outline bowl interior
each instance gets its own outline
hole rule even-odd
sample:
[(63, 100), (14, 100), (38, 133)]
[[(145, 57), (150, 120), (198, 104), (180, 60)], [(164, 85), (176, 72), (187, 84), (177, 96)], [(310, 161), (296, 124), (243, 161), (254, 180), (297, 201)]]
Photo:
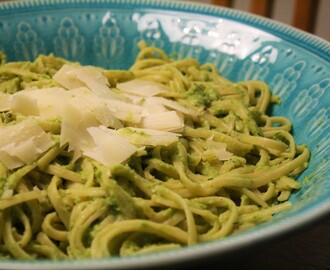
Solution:
[[(245, 239), (251, 241), (257, 237), (268, 236), (272, 233), (297, 228), (303, 220), (307, 222), (328, 213), (330, 208), (330, 161), (329, 157), (330, 143), (330, 92), (329, 59), (330, 45), (324, 41), (284, 25), (236, 11), (189, 3), (148, 1), (101, 1), (26, 1), (19, 3), (8, 3), (0, 5), (0, 27), (2, 35), (0, 42), (0, 50), (4, 51), (9, 61), (22, 60), (33, 60), (37, 55), (53, 53), (58, 56), (85, 64), (100, 66), (105, 68), (126, 69), (133, 63), (138, 51), (137, 42), (143, 39), (149, 44), (162, 48), (170, 55), (178, 59), (189, 57), (197, 58), (201, 63), (213, 62), (222, 74), (233, 81), (252, 80), (261, 80), (267, 82), (274, 94), (279, 95), (283, 101), (281, 105), (272, 107), (272, 114), (285, 116), (291, 119), (295, 138), (298, 144), (307, 144), (311, 151), (311, 162), (309, 168), (298, 178), (305, 185), (290, 197), (294, 207), (278, 215), (274, 222), (263, 225), (224, 241), (203, 245), (216, 252), (222, 252), (227, 247), (237, 247), (240, 241)], [(183, 252), (201, 252), (197, 246), (177, 253), (176, 258)]]

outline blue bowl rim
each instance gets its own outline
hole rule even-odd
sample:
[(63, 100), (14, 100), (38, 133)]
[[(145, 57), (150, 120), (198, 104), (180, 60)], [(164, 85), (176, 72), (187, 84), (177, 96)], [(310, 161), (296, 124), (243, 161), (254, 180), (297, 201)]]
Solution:
[(40, 9), (55, 8), (61, 9), (79, 5), (85, 7), (101, 8), (107, 7), (128, 9), (132, 8), (141, 9), (158, 9), (172, 11), (181, 11), (191, 13), (195, 13), (212, 16), (220, 16), (223, 18), (229, 19), (258, 28), (285, 40), (309, 51), (323, 59), (330, 62), (330, 43), (324, 39), (291, 26), (274, 20), (246, 12), (213, 5), (193, 2), (152, 0), (87, 0), (83, 1), (79, 0), (27, 0), (23, 1), (6, 1), (0, 4), (0, 14), (9, 14), (13, 11), (22, 12), (33, 9), (36, 11)]
[[(0, 262), (0, 267), (8, 269), (87, 269), (97, 268), (98, 269), (109, 269), (109, 267), (116, 269), (133, 269), (147, 267), (170, 265), (174, 263), (182, 263), (218, 254), (221, 255), (235, 250), (239, 245), (240, 249), (255, 244), (269, 240), (315, 223), (330, 214), (330, 198), (323, 197), (298, 215), (285, 219), (279, 221), (273, 225), (269, 225), (261, 226), (258, 230), (247, 234), (243, 233), (232, 238), (223, 239), (220, 241), (200, 244), (196, 246), (178, 250), (133, 257), (103, 259), (99, 260), (60, 261), (56, 262), (47, 260), (43, 261), (4, 261)], [(78, 6), (83, 7), (104, 8), (121, 8), (126, 9), (133, 8), (141, 10), (163, 10), (176, 12), (197, 13), (201, 15), (220, 17), (238, 22), (260, 29), (308, 51), (323, 60), (330, 62), (330, 43), (321, 38), (285, 24), (266, 18), (245, 12), (217, 6), (206, 4), (178, 1), (146, 0), (31, 0), (24, 1), (11, 1), (0, 3), (0, 15), (6, 15), (42, 10), (49, 8), (55, 9), (72, 8)], [(258, 237), (254, 237), (257, 233)]]

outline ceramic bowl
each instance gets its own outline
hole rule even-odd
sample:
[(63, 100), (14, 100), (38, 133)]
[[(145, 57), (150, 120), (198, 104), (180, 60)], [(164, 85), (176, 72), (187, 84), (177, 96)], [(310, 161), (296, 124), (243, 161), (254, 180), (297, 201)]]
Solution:
[(330, 47), (326, 41), (288, 26), (263, 18), (230, 9), (185, 2), (144, 0), (36, 0), (32, 1), (9, 2), (0, 4), (0, 49), (6, 53), (9, 61), (20, 60), (32, 60), (39, 54), (53, 54), (71, 60), (107, 68), (129, 68), (133, 62), (138, 51), (137, 42), (143, 39), (152, 45), (162, 48), (170, 55), (176, 55), (179, 59), (187, 57), (195, 57), (202, 63), (212, 61), (223, 75), (234, 81), (259, 79), (267, 82), (274, 93), (282, 99), (282, 105), (274, 107), (273, 114), (286, 116), (292, 120), (294, 136), (298, 144), (304, 143), (308, 145), (311, 151), (311, 160), (309, 168), (299, 177), (298, 181), (304, 182), (303, 187), (290, 197), (293, 207), (276, 216), (274, 220), (237, 235), (233, 235), (221, 240), (185, 248), (142, 256), (61, 262), (51, 261), (0, 261), (1, 268), (14, 269), (117, 269), (169, 266), (215, 255), (220, 258), (248, 246), (266, 241), (305, 226), (330, 213)]

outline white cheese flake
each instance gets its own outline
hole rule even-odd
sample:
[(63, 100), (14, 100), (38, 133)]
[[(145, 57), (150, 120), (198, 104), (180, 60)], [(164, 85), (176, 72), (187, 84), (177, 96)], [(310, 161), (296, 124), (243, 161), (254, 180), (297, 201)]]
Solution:
[(93, 139), (94, 147), (86, 149), (82, 149), (83, 151), (83, 155), (90, 157), (94, 159), (102, 164), (106, 166), (111, 166), (117, 164), (123, 163), (140, 149), (128, 142), (127, 138), (111, 134), (103, 125), (99, 127), (91, 127), (87, 129), (87, 130)]
[(226, 151), (227, 144), (225, 143), (217, 142), (210, 139), (206, 141), (208, 142), (207, 143), (208, 149), (212, 151), (219, 160), (224, 161), (228, 160), (234, 155), (230, 152)]
[(25, 91), (21, 91), (14, 95), (13, 96), (11, 104), (11, 110), (14, 112), (19, 113), (26, 116), (32, 115), (37, 116), (39, 115), (39, 111), (38, 104), (36, 99), (25, 94)]
[(23, 165), (28, 164), (32, 162), (41, 154), (48, 150), (55, 142), (51, 139), (50, 135), (43, 131), (41, 127), (32, 119), (29, 118), (25, 120), (13, 125), (3, 126), (0, 127), (0, 160), (6, 167), (10, 169), (14, 169)]
[(102, 99), (102, 101), (116, 117), (120, 120), (136, 124), (140, 122), (141, 121), (142, 113), (144, 109), (142, 106), (137, 105), (124, 101), (117, 100), (111, 99)]
[(87, 87), (98, 96), (106, 98), (119, 99), (123, 99), (120, 95), (111, 90), (107, 79), (99, 69), (95, 67), (91, 66), (81, 66), (71, 65), (65, 64), (53, 77), (53, 79), (62, 85), (69, 90), (81, 87)]
[(160, 145), (167, 146), (173, 143), (178, 141), (178, 136), (179, 138), (180, 134), (169, 132), (157, 130), (140, 128), (127, 127), (125, 128), (120, 129), (116, 130), (113, 130), (112, 133), (119, 136), (126, 137), (129, 142), (137, 146), (155, 146)]
[(87, 149), (93, 142), (93, 141), (87, 130), (90, 127), (97, 126), (101, 124), (96, 118), (94, 114), (89, 110), (82, 110), (78, 104), (73, 103), (69, 104), (69, 103), (65, 105), (63, 111), (63, 115), (61, 127), (60, 142), (61, 146), (65, 145), (67, 142), (69, 145), (68, 151), (70, 152), (73, 151), (73, 160), (77, 160), (81, 155), (81, 149)]
[(45, 119), (52, 119), (57, 118), (62, 116), (62, 110), (63, 106), (67, 100), (68, 94), (66, 90), (62, 88), (58, 87), (51, 87), (53, 88), (32, 89), (19, 91), (13, 95), (12, 105), (12, 111), (22, 113), (23, 115), (30, 116), (37, 115)]
[(151, 104), (145, 103), (143, 113), (142, 111), (142, 115), (143, 117), (155, 114), (166, 112), (167, 110), (163, 105), (159, 104)]
[(0, 161), (9, 169), (15, 169), (20, 167), (24, 165), (24, 162), (17, 158), (18, 157), (12, 156), (11, 156), (4, 151), (3, 152), (0, 148)]
[(76, 74), (70, 74), (69, 72), (78, 69), (76, 68), (80, 68), (80, 66), (71, 64), (66, 64), (62, 66), (60, 70), (57, 71), (53, 77), (53, 79), (67, 89), (73, 89), (86, 86), (83, 82), (77, 79)]
[(111, 90), (107, 79), (100, 70), (99, 71), (96, 67), (90, 66), (85, 66), (78, 69), (72, 70), (67, 73), (70, 75), (75, 75), (77, 79), (81, 81), (83, 83), (96, 94), (101, 97), (115, 99), (121, 99), (120, 95), (119, 95)]
[(183, 106), (177, 102), (166, 98), (160, 97), (149, 97), (145, 100), (147, 100), (149, 104), (161, 104), (170, 109), (172, 109), (181, 112), (186, 115), (189, 115), (195, 118), (199, 115), (199, 114), (200, 113), (195, 110), (187, 108)]
[(161, 93), (164, 93), (169, 91), (169, 90), (166, 86), (159, 83), (157, 83), (145, 80), (139, 79), (134, 79), (129, 81), (117, 84), (116, 87), (122, 91), (137, 95), (146, 97), (155, 96)]
[(166, 112), (162, 112), (148, 115), (143, 117), (139, 125), (140, 128), (144, 128), (158, 130), (166, 131), (179, 132), (183, 130), (184, 126), (184, 121), (182, 115), (175, 111), (164, 111)]

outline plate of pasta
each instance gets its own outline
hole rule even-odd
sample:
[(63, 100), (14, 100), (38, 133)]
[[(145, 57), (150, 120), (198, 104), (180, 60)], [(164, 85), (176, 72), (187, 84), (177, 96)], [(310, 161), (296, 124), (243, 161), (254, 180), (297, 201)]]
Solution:
[(5, 38), (0, 38), (0, 269), (122, 269), (170, 266), (212, 256), (223, 256), (292, 231), (329, 214), (330, 168), (329, 154), (330, 142), (330, 86), (329, 65), (330, 45), (326, 41), (282, 24), (242, 12), (206, 5), (183, 2), (140, 0), (100, 0), (82, 1), (31, 0), (0, 3), (0, 28)]

